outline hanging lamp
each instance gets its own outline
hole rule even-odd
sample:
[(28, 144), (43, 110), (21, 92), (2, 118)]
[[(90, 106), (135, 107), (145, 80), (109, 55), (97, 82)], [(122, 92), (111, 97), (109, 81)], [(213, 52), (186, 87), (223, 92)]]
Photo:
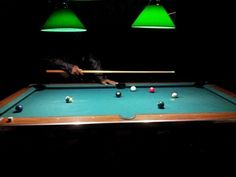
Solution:
[(163, 29), (174, 29), (175, 27), (175, 25), (167, 12), (163, 6), (159, 4), (153, 4), (149, 3), (143, 10), (132, 24), (132, 28), (144, 28)]
[(51, 14), (43, 26), (41, 30), (41, 31), (46, 32), (82, 32), (87, 31), (85, 27), (80, 20), (76, 15), (68, 6), (66, 3), (63, 3), (63, 6), (59, 8), (56, 8), (54, 12)]

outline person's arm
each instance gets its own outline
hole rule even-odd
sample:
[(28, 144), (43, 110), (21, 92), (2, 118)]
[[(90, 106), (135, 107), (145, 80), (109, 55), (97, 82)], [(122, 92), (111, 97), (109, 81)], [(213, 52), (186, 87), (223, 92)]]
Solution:
[(83, 70), (76, 65), (69, 63), (60, 58), (51, 58), (53, 59), (49, 59), (49, 62), (50, 66), (56, 67), (63, 70), (72, 75), (83, 75)]
[[(102, 70), (102, 68), (100, 60), (97, 59), (93, 54), (89, 54), (87, 57), (88, 57), (87, 59), (88, 65), (92, 68), (90, 69), (98, 70)], [(108, 85), (108, 84), (112, 85), (116, 85), (117, 83), (118, 82), (108, 79), (106, 75), (102, 74), (95, 74), (96, 80), (102, 84), (104, 85)], [(84, 62), (86, 62), (86, 56), (84, 57), (83, 58)]]

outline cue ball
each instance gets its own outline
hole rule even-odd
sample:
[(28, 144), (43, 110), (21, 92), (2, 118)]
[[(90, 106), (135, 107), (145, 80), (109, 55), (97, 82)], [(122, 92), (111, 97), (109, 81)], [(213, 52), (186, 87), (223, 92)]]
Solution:
[(174, 91), (171, 95), (172, 98), (177, 98), (178, 96), (179, 95), (175, 92)]
[(122, 95), (120, 91), (117, 91), (116, 93), (116, 97), (121, 97), (121, 95)]
[(154, 93), (155, 92), (155, 88), (154, 87), (150, 87), (149, 90), (150, 93)]
[(16, 105), (15, 109), (17, 112), (21, 112), (23, 110), (23, 106), (21, 105)]
[(131, 86), (130, 89), (132, 91), (136, 91), (136, 87), (135, 86)]
[(164, 109), (164, 102), (162, 101), (161, 100), (158, 104), (158, 108), (160, 109)]

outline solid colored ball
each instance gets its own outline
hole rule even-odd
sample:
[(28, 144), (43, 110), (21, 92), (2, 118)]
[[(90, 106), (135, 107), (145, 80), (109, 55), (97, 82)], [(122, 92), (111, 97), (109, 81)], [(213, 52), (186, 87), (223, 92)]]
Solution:
[(130, 89), (132, 91), (136, 91), (136, 86), (131, 86)]
[(161, 101), (158, 103), (158, 108), (160, 109), (164, 109), (165, 104), (163, 103), (165, 102)]
[(16, 105), (15, 109), (17, 112), (21, 112), (23, 110), (23, 106), (21, 105)]
[(172, 98), (177, 98), (178, 96), (179, 95), (175, 92), (174, 91), (171, 95)]
[(119, 91), (116, 92), (116, 97), (121, 97), (122, 93)]
[(150, 87), (149, 90), (150, 93), (154, 93), (155, 92), (155, 88), (154, 87)]

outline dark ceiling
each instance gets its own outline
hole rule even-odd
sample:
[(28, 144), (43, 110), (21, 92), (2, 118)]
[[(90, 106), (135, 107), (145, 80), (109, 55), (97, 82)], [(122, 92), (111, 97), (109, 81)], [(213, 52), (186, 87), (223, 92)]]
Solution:
[[(68, 6), (74, 10), (89, 31), (98, 30), (103, 30), (122, 29), (127, 30), (140, 12), (149, 2), (149, 0), (67, 0)], [(21, 26), (21, 29), (28, 28), (32, 28), (32, 30), (39, 30), (51, 12), (63, 0), (32, 0), (34, 1), (26, 0), (21, 1), (15, 0), (9, 1), (1, 1), (1, 14), (5, 17), (6, 23), (14, 28), (14, 26)], [(176, 0), (162, 0), (161, 3), (166, 9), (169, 12), (176, 12)], [(174, 15), (171, 16), (174, 18)]]
[[(132, 29), (131, 25), (137, 16), (141, 11), (149, 2), (149, 0), (68, 0), (68, 6), (74, 10), (85, 26), (88, 31), (82, 34), (81, 33), (73, 34), (56, 34), (40, 32), (42, 26), (50, 14), (62, 0), (21, 0), (23, 1), (15, 0), (9, 1), (1, 1), (1, 9), (2, 23), (8, 28), (1, 28), (4, 35), (8, 37), (5, 42), (12, 47), (12, 40), (17, 48), (25, 46), (25, 48), (33, 48), (30, 52), (35, 50), (40, 43), (44, 47), (53, 44), (50, 42), (54, 41), (53, 45), (57, 46), (63, 44), (64, 48), (66, 43), (71, 43), (71, 41), (77, 42), (81, 35), (90, 37), (95, 48), (100, 47), (98, 50), (102, 48), (118, 48), (122, 47), (128, 51), (130, 47), (135, 48), (136, 46), (141, 48), (141, 44), (147, 45), (149, 39), (153, 38), (153, 42), (158, 41), (155, 45), (162, 43), (161, 38), (165, 37), (165, 41), (168, 41), (166, 45), (174, 44), (176, 30), (166, 32), (162, 31), (157, 32), (154, 30), (147, 30), (149, 31)], [(162, 0), (161, 3), (169, 13), (176, 12), (177, 8), (176, 0)], [(176, 14), (171, 15), (171, 16), (177, 25)], [(104, 46), (103, 43), (108, 43), (108, 46)], [(172, 42), (167, 40), (172, 38)], [(22, 41), (27, 44), (22, 45)], [(154, 46), (158, 48), (161, 46)]]
[[(226, 5), (222, 8), (220, 3), (210, 1), (203, 4), (198, 4), (194, 1), (186, 0), (161, 0), (161, 3), (169, 13), (176, 12), (172, 17), (177, 27), (175, 30), (161, 31), (163, 30), (144, 30), (132, 29), (131, 25), (135, 18), (150, 0), (69, 0), (68, 4), (77, 14), (88, 30), (85, 34), (90, 36), (94, 39), (91, 43), (100, 51), (109, 54), (104, 54), (105, 58), (114, 58), (133, 61), (141, 60), (145, 54), (148, 59), (157, 59), (159, 63), (176, 63), (179, 65), (185, 64), (193, 66), (198, 70), (206, 60), (212, 60), (214, 55), (221, 56), (230, 63), (229, 59), (233, 52), (231, 44), (234, 43), (234, 28), (229, 28), (233, 21), (234, 9), (228, 10), (234, 6)], [(22, 55), (33, 52), (34, 58), (37, 57), (36, 52), (41, 54), (44, 47), (51, 46), (51, 41), (54, 40), (54, 44), (61, 45), (66, 48), (71, 40), (77, 42), (81, 34), (77, 33), (76, 35), (67, 34), (63, 36), (62, 34), (48, 34), (40, 32), (40, 29), (55, 6), (58, 0), (6, 0), (0, 2), (1, 31), (2, 41), (4, 44), (3, 51), (10, 55)], [(9, 49), (16, 51), (8, 53)], [(213, 59), (214, 65), (217, 63)], [(223, 64), (217, 64), (221, 67)]]

